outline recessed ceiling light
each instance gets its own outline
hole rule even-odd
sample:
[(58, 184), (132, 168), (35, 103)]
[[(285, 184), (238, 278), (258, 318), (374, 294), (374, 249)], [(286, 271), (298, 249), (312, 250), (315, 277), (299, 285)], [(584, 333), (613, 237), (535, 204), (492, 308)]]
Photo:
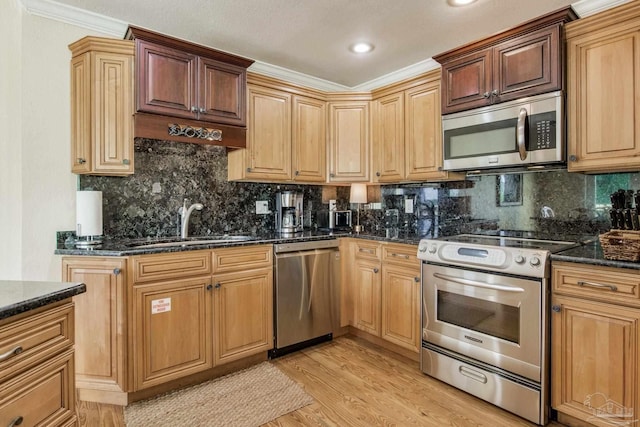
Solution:
[(360, 43), (356, 43), (350, 46), (349, 50), (355, 53), (367, 53), (372, 51), (374, 47), (371, 43), (361, 42)]
[(477, 0), (447, 0), (447, 3), (451, 6), (461, 6), (468, 5), (476, 1)]

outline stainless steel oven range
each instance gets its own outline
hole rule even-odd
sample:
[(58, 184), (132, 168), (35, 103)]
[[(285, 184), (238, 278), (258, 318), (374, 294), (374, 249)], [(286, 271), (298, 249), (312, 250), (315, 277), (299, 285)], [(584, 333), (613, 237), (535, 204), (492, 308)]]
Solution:
[(549, 383), (549, 323), (548, 312), (550, 268), (549, 254), (577, 245), (573, 242), (563, 242), (520, 237), (518, 232), (509, 236), (465, 234), (446, 238), (421, 240), (417, 255), (422, 261), (422, 335), (421, 368), (423, 372), (540, 425), (546, 424), (548, 419)]

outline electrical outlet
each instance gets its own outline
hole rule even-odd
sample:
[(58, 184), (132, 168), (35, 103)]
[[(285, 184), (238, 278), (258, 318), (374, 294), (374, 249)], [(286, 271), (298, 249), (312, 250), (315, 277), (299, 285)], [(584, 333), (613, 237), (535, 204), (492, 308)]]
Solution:
[(414, 203), (413, 199), (407, 198), (405, 200), (405, 213), (412, 214), (414, 211)]
[(256, 214), (262, 214), (262, 215), (271, 213), (270, 212), (268, 206), (268, 201), (256, 201)]

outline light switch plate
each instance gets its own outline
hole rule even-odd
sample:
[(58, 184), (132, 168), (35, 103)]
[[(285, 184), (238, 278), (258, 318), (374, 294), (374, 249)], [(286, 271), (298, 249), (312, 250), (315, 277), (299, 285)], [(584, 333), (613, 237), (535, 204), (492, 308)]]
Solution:
[(256, 201), (256, 214), (269, 214), (268, 201)]
[(412, 214), (414, 211), (414, 206), (413, 199), (407, 198), (405, 200), (405, 213)]

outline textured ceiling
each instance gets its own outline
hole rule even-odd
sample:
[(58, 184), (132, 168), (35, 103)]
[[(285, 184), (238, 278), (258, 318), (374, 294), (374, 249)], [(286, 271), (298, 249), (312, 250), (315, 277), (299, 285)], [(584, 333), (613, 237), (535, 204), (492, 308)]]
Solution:
[[(163, 33), (321, 79), (350, 88), (354, 88), (399, 70), (422, 62), (437, 54), (478, 39), (571, 4), (572, 0), (480, 0), (468, 7), (450, 7), (445, 0), (184, 0), (178, 2), (173, 0), (55, 0), (61, 3)], [(348, 52), (348, 46), (355, 41), (371, 41), (375, 46), (373, 53), (357, 55)]]

